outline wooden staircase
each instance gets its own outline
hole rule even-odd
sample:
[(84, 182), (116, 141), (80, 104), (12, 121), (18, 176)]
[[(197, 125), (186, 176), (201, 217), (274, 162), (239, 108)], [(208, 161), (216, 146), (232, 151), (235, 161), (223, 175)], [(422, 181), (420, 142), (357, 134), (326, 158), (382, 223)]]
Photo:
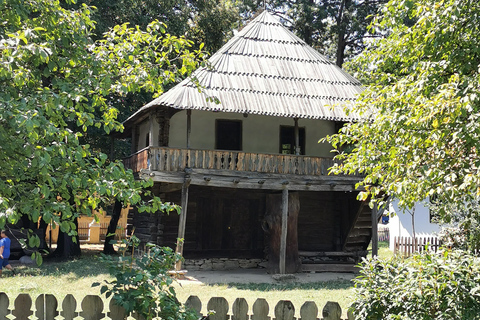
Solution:
[(368, 250), (367, 249), (372, 237), (372, 230), (371, 213), (372, 209), (368, 205), (368, 201), (363, 201), (360, 205), (359, 209), (354, 220), (354, 222), (347, 236), (343, 246), (343, 250), (347, 252), (362, 251)]

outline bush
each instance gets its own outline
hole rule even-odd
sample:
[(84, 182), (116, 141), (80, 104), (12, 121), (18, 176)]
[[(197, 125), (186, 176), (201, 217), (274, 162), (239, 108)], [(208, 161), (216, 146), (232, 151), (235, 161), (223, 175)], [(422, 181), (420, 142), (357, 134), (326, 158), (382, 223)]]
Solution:
[(355, 279), (354, 301), (350, 308), (356, 319), (367, 319), (371, 320), (384, 319), (443, 319), (447, 320), (460, 319), (480, 319), (480, 259), (459, 250), (452, 250), (433, 254), (425, 252), (406, 259), (394, 257), (389, 260), (380, 260), (376, 259), (364, 260), (361, 266), (361, 275)]
[[(107, 298), (111, 296), (115, 303), (123, 307), (127, 313), (135, 312), (141, 315), (144, 319), (149, 320), (157, 317), (168, 320), (197, 320), (195, 311), (188, 310), (178, 301), (172, 284), (174, 279), (167, 272), (173, 269), (175, 264), (182, 257), (170, 248), (147, 244), (145, 252), (137, 257), (133, 252), (139, 242), (137, 237), (132, 237), (128, 242), (124, 243), (121, 256), (112, 256), (102, 255), (102, 259), (108, 267), (109, 271), (116, 279), (110, 282), (106, 281), (101, 288), (101, 294), (105, 293)], [(92, 285), (97, 287), (101, 283), (96, 283)]]

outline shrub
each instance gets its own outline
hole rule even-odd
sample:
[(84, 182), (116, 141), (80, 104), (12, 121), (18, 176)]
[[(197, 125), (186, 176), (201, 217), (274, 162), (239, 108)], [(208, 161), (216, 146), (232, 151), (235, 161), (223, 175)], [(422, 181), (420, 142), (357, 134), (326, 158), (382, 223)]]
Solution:
[(356, 319), (366, 319), (370, 320), (385, 319), (446, 319), (480, 319), (480, 259), (459, 250), (445, 251), (435, 254), (425, 252), (405, 259), (394, 257), (388, 260), (382, 260), (376, 259), (364, 260), (361, 266), (361, 275), (355, 279), (354, 301), (350, 308)]
[[(174, 281), (168, 272), (181, 257), (170, 248), (147, 244), (145, 252), (137, 257), (133, 252), (139, 243), (138, 238), (133, 237), (121, 248), (122, 256), (112, 256), (102, 255), (102, 259), (108, 267), (110, 273), (114, 276), (115, 280), (105, 283), (101, 288), (101, 294), (105, 293), (107, 298), (111, 296), (115, 303), (123, 307), (127, 313), (136, 312), (148, 320), (158, 317), (168, 320), (197, 320), (196, 313), (186, 309), (177, 299), (172, 283)], [(101, 283), (96, 283), (92, 285), (97, 287)]]

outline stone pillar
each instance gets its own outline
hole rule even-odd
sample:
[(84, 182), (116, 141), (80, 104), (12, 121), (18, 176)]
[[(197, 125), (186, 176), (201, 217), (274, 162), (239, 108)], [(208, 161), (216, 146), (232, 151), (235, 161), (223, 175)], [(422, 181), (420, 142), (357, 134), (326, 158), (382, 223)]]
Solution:
[(98, 244), (101, 242), (100, 239), (100, 233), (101, 227), (100, 223), (96, 222), (95, 219), (89, 224), (89, 236), (88, 243), (93, 244)]

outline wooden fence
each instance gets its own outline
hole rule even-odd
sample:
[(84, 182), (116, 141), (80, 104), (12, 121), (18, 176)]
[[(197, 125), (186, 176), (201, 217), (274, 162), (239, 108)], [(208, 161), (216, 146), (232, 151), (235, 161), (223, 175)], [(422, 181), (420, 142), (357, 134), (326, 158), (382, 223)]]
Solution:
[(394, 237), (394, 254), (401, 254), (405, 256), (409, 256), (414, 253), (421, 252), (426, 250), (430, 251), (437, 252), (441, 244), (437, 237), (418, 237), (414, 239), (411, 237)]
[[(108, 309), (104, 306), (104, 302), (100, 296), (88, 295), (78, 304), (75, 298), (71, 295), (67, 295), (61, 302), (61, 308), (59, 308), (59, 302), (55, 296), (48, 294), (42, 294), (37, 297), (34, 304), (31, 297), (27, 294), (20, 294), (14, 300), (12, 309), (10, 309), (10, 301), (6, 293), (0, 293), (0, 320), (6, 320), (10, 319), (21, 320), (32, 319), (32, 315), (41, 320), (52, 320), (56, 319), (73, 320), (96, 320), (105, 319), (120, 320), (127, 319), (123, 308), (115, 305), (111, 299), (108, 305)], [(265, 299), (257, 299), (250, 309), (248, 304), (244, 298), (237, 298), (230, 309), (227, 300), (222, 297), (214, 297), (209, 300), (206, 309), (215, 312), (207, 317), (211, 320), (295, 320), (295, 306), (289, 301), (281, 300), (274, 306), (273, 313), (274, 317), (269, 317), (270, 307)], [(317, 305), (311, 301), (307, 301), (300, 308), (298, 320), (340, 320), (342, 312), (338, 302), (327, 302), (322, 311), (320, 317)], [(190, 296), (184, 304), (197, 312), (199, 318), (204, 317), (201, 313), (202, 303), (197, 296)], [(140, 320), (142, 318), (134, 315), (127, 318)], [(350, 313), (348, 319), (353, 319)]]

